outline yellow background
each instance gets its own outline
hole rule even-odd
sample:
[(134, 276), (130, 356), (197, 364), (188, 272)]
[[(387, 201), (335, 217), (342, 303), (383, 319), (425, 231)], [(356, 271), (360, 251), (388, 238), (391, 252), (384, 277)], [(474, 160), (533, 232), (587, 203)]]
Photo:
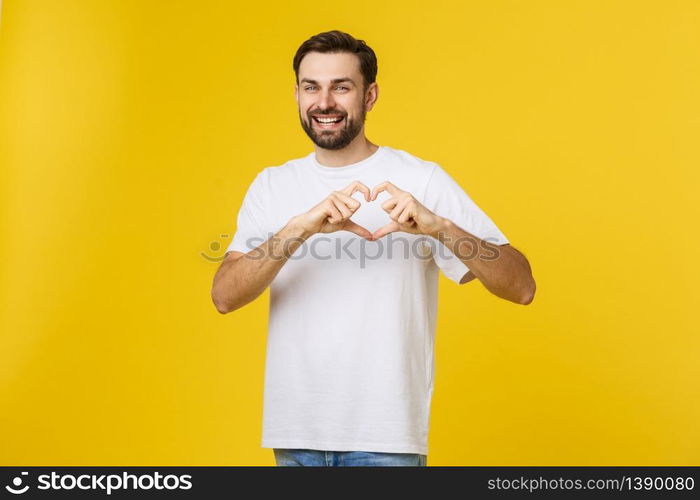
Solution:
[(476, 280), (461, 288), (441, 275), (435, 385), (428, 465), (700, 465), (699, 305), (698, 169), (700, 165), (700, 3), (693, 1), (510, 1), (486, 2), (360, 1), (348, 4), (128, 1), (4, 1), (0, 29), (0, 147), (2, 216), (0, 346), (0, 465), (273, 465), (273, 451), (260, 447), (268, 293), (239, 311), (221, 316), (210, 301), (210, 289), (217, 262), (235, 229), (235, 216), (248, 185), (259, 170), (309, 153), (313, 146), (300, 127), (293, 91), (292, 57), (302, 41), (319, 32), (338, 28), (368, 42), (379, 56), (379, 101), (366, 122), (369, 139), (441, 164), (530, 259), (538, 287), (534, 303), (525, 307), (495, 297)]

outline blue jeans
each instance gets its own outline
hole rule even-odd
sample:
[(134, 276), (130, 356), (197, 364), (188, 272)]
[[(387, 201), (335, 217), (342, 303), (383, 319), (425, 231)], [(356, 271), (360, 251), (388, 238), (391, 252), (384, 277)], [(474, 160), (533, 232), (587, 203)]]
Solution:
[(427, 466), (427, 456), (422, 454), (352, 451), (332, 451), (305, 449), (285, 449), (273, 448), (277, 466)]

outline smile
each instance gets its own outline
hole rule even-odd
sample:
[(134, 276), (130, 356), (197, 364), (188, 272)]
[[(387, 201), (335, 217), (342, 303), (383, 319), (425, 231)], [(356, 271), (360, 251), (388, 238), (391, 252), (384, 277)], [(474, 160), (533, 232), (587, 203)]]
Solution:
[(338, 128), (343, 121), (345, 117), (339, 116), (332, 116), (328, 117), (324, 116), (312, 116), (312, 118), (319, 128), (326, 129), (331, 129)]

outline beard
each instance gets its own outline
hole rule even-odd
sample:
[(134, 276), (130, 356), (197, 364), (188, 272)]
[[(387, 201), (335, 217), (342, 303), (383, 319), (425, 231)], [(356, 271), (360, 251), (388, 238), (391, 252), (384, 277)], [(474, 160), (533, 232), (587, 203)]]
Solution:
[(348, 146), (361, 130), (364, 124), (366, 112), (362, 106), (359, 120), (351, 119), (345, 114), (330, 110), (315, 113), (318, 115), (328, 114), (329, 115), (338, 114), (344, 116), (344, 123), (342, 127), (336, 130), (326, 130), (315, 128), (313, 118), (307, 115), (308, 123), (303, 120), (300, 111), (299, 113), (300, 121), (303, 129), (309, 138), (320, 148), (331, 150), (339, 150)]

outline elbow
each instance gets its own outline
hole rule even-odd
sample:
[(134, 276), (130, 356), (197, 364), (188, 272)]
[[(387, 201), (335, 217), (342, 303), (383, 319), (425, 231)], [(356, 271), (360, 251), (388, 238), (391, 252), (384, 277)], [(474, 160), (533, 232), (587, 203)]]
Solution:
[(227, 314), (233, 310), (215, 293), (214, 289), (212, 289), (211, 297), (215, 307), (217, 311), (221, 314)]
[(518, 303), (522, 305), (529, 305), (534, 299), (534, 294), (530, 294), (532, 295), (528, 295), (522, 298), (521, 299)]
[(536, 284), (533, 278), (530, 283), (526, 288), (526, 292), (522, 294), (518, 303), (524, 305), (529, 305), (534, 300), (536, 289)]
[(221, 314), (227, 314), (232, 312), (242, 307), (247, 302), (233, 301), (227, 301), (223, 300), (219, 297), (212, 295), (212, 299), (217, 311)]
[(215, 304), (216, 308), (216, 309), (219, 313), (223, 315), (229, 313), (227, 312), (231, 312), (228, 309), (219, 305)]
[(231, 312), (225, 305), (220, 303), (214, 302), (216, 309), (221, 315)]

